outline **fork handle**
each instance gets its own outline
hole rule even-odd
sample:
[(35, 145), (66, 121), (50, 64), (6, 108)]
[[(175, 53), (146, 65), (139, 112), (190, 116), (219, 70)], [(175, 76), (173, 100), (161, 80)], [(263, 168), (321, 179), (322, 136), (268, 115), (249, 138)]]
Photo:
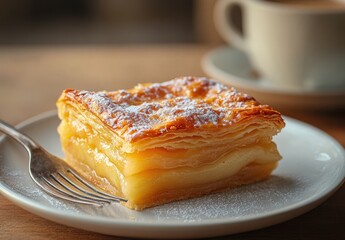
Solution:
[(12, 138), (18, 142), (30, 153), (32, 149), (39, 148), (39, 145), (29, 137), (26, 135), (22, 133), (14, 127), (9, 124), (5, 122), (0, 119), (0, 132), (2, 132), (6, 135)]

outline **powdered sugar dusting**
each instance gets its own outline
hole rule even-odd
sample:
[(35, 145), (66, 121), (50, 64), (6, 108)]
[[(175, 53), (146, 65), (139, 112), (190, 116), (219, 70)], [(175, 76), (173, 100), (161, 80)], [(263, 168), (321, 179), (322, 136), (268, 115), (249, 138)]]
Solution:
[(216, 128), (228, 125), (233, 124), (244, 111), (260, 106), (256, 100), (248, 95), (239, 92), (235, 89), (205, 78), (188, 77), (184, 77), (162, 83), (146, 84), (141, 84), (130, 90), (121, 90), (113, 92), (94, 92), (71, 90), (66, 90), (65, 96), (73, 100), (81, 103), (108, 125), (123, 136), (128, 141), (132, 141), (138, 138), (148, 136), (156, 136), (171, 131), (190, 129), (193, 128)]

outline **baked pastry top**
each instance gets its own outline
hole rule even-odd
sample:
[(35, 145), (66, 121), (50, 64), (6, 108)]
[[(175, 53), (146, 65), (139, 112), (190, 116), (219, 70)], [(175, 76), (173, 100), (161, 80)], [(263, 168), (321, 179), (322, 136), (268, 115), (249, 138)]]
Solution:
[(176, 133), (196, 129), (202, 131), (229, 127), (249, 118), (263, 118), (272, 120), (272, 123), (276, 125), (277, 130), (283, 127), (284, 123), (279, 112), (276, 111), (267, 105), (261, 105), (252, 97), (244, 93), (238, 92), (234, 87), (228, 87), (224, 85), (206, 78), (186, 77), (182, 77), (164, 83), (144, 84), (139, 84), (135, 88), (128, 90), (122, 90), (110, 92), (97, 92), (81, 91), (69, 89), (64, 91), (62, 98), (64, 98), (79, 104), (95, 115), (125, 142), (134, 143), (143, 139), (156, 137), (168, 133)]
[(108, 182), (114, 189), (102, 186), (112, 192), (128, 199), (128, 208), (140, 209), (176, 200), (198, 196), (226, 188), (258, 181), (268, 177), (277, 165), (277, 161), (281, 158), (272, 139), (285, 125), (280, 113), (267, 105), (262, 105), (252, 97), (233, 88), (205, 78), (189, 77), (180, 77), (167, 82), (159, 83), (140, 84), (133, 89), (108, 92), (93, 92), (68, 89), (63, 92), (57, 103), (59, 115), (62, 120), (59, 130), (63, 149), (66, 155), (66, 160), (79, 169), (92, 180), (99, 183), (98, 177)]

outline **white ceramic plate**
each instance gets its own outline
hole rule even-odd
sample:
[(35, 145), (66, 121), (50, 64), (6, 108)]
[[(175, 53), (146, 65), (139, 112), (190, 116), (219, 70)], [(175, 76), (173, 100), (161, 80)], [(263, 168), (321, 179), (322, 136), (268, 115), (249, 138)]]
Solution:
[(297, 91), (293, 91), (282, 88), (278, 86), (274, 86), (269, 84), (261, 77), (257, 74), (250, 63), (250, 61), (245, 53), (234, 48), (228, 47), (220, 47), (209, 52), (202, 60), (202, 67), (206, 74), (215, 79), (232, 86), (255, 97), (260, 102), (268, 104), (277, 108), (323, 109), (338, 108), (345, 108), (345, 89), (341, 89), (324, 91), (309, 91), (301, 89)]
[[(59, 223), (78, 228), (106, 234), (129, 237), (156, 238), (182, 238), (209, 237), (237, 233), (261, 228), (282, 222), (307, 212), (324, 201), (340, 187), (344, 180), (345, 172), (345, 154), (343, 148), (333, 139), (323, 132), (309, 125), (289, 118), (285, 118), (287, 126), (275, 139), (283, 158), (279, 166), (274, 172), (273, 176), (267, 181), (199, 198), (168, 204), (138, 212), (127, 209), (120, 205), (115, 204), (100, 208), (74, 204), (53, 198), (43, 192), (33, 183), (28, 174), (27, 157), (23, 149), (10, 139), (4, 138), (0, 143), (0, 192), (6, 197), (23, 208), (35, 214)], [(59, 122), (55, 112), (44, 114), (20, 124), (19, 128), (45, 147), (49, 151), (59, 156), (62, 154), (56, 129)]]

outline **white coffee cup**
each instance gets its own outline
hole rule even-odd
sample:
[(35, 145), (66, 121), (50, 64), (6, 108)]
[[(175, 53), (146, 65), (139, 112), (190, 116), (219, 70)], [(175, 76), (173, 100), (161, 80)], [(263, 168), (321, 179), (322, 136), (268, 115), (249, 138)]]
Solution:
[[(345, 2), (339, 2), (339, 6), (334, 5), (324, 6), (299, 6), (286, 2), (279, 3), (267, 0), (220, 0), (216, 3), (214, 15), (216, 27), (223, 38), (232, 45), (243, 50), (248, 54), (253, 65), (264, 77), (269, 83), (293, 90), (314, 91), (332, 90), (345, 91)], [(242, 20), (243, 36), (234, 25), (231, 10), (235, 7), (240, 8), (242, 13)], [(332, 5), (335, 1), (327, 1)]]

